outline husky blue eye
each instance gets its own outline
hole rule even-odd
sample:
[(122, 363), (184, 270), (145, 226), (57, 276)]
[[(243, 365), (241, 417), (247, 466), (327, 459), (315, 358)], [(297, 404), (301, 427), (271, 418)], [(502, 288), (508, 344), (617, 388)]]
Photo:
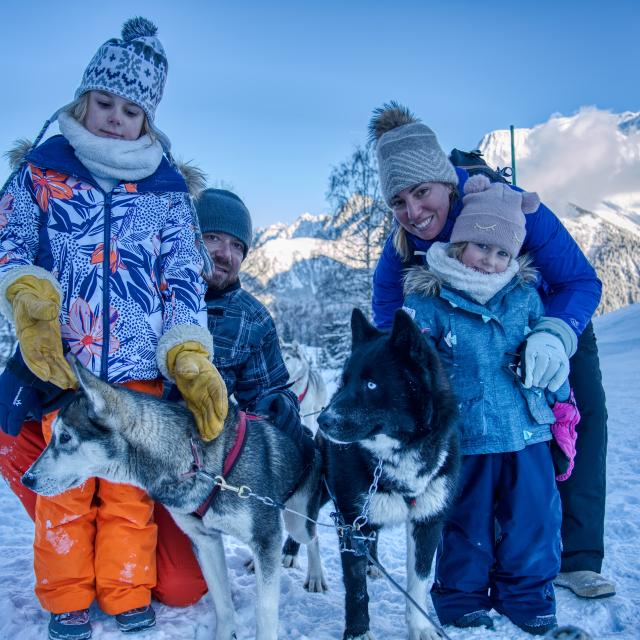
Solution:
[(64, 432), (60, 434), (59, 438), (59, 442), (60, 444), (64, 444), (70, 441), (71, 437), (68, 433)]
[(367, 383), (367, 387), (369, 390), (373, 390), (377, 388), (377, 384), (372, 381), (368, 381)]

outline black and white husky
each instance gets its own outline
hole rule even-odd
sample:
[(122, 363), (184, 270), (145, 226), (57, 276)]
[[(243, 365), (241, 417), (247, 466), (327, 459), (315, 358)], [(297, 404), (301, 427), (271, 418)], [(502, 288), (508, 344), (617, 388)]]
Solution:
[[(233, 491), (219, 491), (202, 519), (193, 514), (205, 500), (214, 484), (211, 478), (222, 473), (224, 458), (236, 441), (238, 411), (231, 405), (222, 434), (217, 439), (205, 444), (199, 439), (193, 418), (186, 408), (105, 383), (81, 367), (74, 365), (81, 391), (54, 421), (52, 439), (41, 455), (23, 477), (23, 483), (36, 492), (46, 496), (56, 495), (80, 484), (91, 476), (138, 486), (167, 507), (177, 523), (191, 539), (214, 602), (217, 621), (216, 640), (230, 640), (236, 637), (233, 604), (228, 580), (221, 532), (242, 540), (251, 548), (255, 561), (257, 590), (256, 611), (256, 639), (276, 640), (278, 633), (278, 614), (280, 555), (282, 520), (279, 510), (252, 498), (241, 499)], [(232, 471), (224, 478), (228, 484), (277, 501), (286, 500), (286, 506), (313, 519), (317, 517), (320, 458), (318, 453), (311, 469), (305, 469), (297, 446), (284, 434), (262, 419), (247, 422), (244, 446)], [(315, 526), (300, 516), (284, 512), (286, 529), (300, 542), (317, 546)], [(203, 470), (193, 473), (194, 464)]]
[[(456, 429), (456, 404), (437, 354), (405, 312), (397, 311), (391, 333), (379, 331), (370, 324), (357, 308), (352, 314), (352, 352), (344, 367), (341, 384), (327, 407), (319, 416), (320, 433), (323, 437), (326, 480), (346, 524), (352, 523), (362, 514), (378, 462), (382, 461), (382, 472), (361, 533), (368, 535), (388, 525), (405, 524), (407, 531), (407, 591), (422, 608), (426, 608), (428, 579), (432, 561), (447, 510), (455, 496), (459, 459)], [(367, 588), (366, 583), (367, 557), (343, 552), (341, 556), (345, 588), (346, 618), (345, 639), (370, 639)], [(407, 601), (406, 617), (410, 640), (432, 640), (442, 637), (437, 628)]]

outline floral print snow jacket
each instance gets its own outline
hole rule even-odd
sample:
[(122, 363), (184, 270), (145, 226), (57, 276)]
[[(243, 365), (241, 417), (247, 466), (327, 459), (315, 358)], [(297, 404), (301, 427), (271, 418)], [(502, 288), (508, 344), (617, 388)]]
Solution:
[(104, 379), (113, 382), (152, 379), (159, 377), (156, 355), (159, 337), (178, 325), (206, 326), (204, 295), (206, 287), (200, 275), (202, 263), (195, 244), (190, 198), (185, 180), (164, 157), (155, 174), (135, 183), (121, 183), (108, 193), (104, 192), (77, 158), (65, 137), (59, 135), (51, 138), (32, 151), (0, 202), (0, 281), (11, 269), (33, 265), (49, 271), (59, 283), (62, 293), (60, 322), (63, 341), (85, 366)]

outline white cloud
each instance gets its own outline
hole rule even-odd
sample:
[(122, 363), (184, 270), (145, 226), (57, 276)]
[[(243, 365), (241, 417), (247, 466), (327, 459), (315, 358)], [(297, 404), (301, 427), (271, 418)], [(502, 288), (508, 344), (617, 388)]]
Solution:
[[(516, 152), (518, 186), (537, 191), (544, 202), (558, 213), (563, 213), (567, 203), (571, 202), (590, 210), (602, 209), (603, 200), (613, 202), (625, 208), (640, 211), (640, 130), (632, 129), (624, 133), (619, 129), (620, 115), (592, 107), (583, 107), (573, 116), (554, 115), (546, 122), (530, 129), (518, 131)], [(510, 157), (503, 157), (508, 147), (504, 139), (508, 132), (496, 132), (493, 144), (488, 135), (483, 142), (487, 147), (485, 155), (489, 164), (510, 165)]]

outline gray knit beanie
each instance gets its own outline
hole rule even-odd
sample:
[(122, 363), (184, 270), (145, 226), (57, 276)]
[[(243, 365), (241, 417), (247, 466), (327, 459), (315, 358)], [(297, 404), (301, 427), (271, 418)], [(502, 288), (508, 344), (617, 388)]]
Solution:
[(536, 212), (540, 204), (539, 194), (517, 191), (503, 183), (491, 183), (488, 177), (478, 174), (469, 178), (464, 185), (463, 207), (453, 227), (449, 242), (472, 242), (482, 244), (497, 245), (510, 253), (513, 258), (518, 255), (525, 238), (525, 214)]
[(246, 255), (252, 243), (252, 223), (250, 214), (244, 203), (236, 194), (222, 189), (208, 188), (201, 192), (196, 201), (196, 208), (202, 234), (220, 232), (229, 234), (240, 240), (244, 245), (243, 259)]
[(458, 185), (458, 178), (454, 167), (438, 143), (435, 133), (414, 116), (408, 109), (392, 101), (375, 110), (369, 126), (370, 139), (376, 142), (379, 176), (382, 193), (387, 205), (391, 206), (390, 202), (398, 193), (408, 187), (425, 182), (437, 182)]

